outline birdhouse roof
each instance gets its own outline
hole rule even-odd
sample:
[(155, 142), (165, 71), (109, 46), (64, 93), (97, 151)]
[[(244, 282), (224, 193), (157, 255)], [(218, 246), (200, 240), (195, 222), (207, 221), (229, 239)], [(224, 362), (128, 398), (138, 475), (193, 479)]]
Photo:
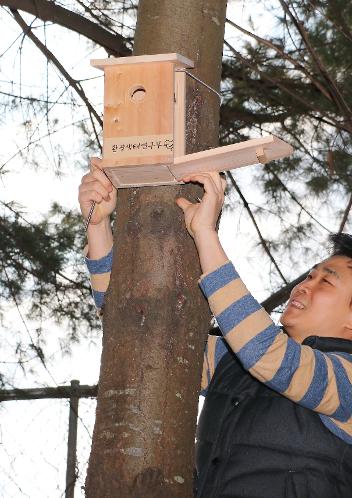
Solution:
[(166, 62), (170, 62), (175, 64), (175, 68), (179, 69), (183, 68), (193, 68), (195, 64), (191, 60), (179, 54), (175, 53), (171, 53), (167, 54), (146, 55), (115, 58), (112, 57), (104, 59), (94, 59), (90, 61), (91, 65), (98, 68), (102, 70), (107, 66), (119, 65), (136, 64), (152, 63), (159, 62), (159, 63)]

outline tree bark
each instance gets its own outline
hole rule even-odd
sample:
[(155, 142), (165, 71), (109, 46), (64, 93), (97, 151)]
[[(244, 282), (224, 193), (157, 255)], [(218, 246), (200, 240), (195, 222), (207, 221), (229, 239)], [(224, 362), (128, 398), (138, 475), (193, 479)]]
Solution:
[[(113, 270), (105, 306), (103, 325), (103, 346), (95, 428), (86, 484), (86, 497), (92, 498), (190, 498), (193, 494), (192, 489), (194, 462), (194, 439), (203, 353), (209, 327), (209, 314), (208, 307), (197, 285), (200, 270), (195, 247), (184, 226), (183, 215), (175, 203), (176, 197), (182, 195), (194, 201), (202, 192), (199, 186), (181, 186), (121, 190), (118, 194), (117, 221), (115, 226)], [(226, 7), (226, 0), (140, 0), (134, 55), (177, 52), (194, 60), (196, 68), (194, 73), (217, 90), (220, 85), (222, 52)], [(201, 150), (218, 144), (219, 100), (217, 96), (192, 80), (189, 85), (187, 109), (187, 152)]]

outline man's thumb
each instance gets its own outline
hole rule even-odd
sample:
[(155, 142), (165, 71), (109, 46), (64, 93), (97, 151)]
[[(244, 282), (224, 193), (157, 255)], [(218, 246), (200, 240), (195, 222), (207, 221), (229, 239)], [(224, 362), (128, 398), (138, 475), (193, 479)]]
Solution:
[(90, 171), (93, 172), (95, 168), (96, 169), (102, 169), (101, 162), (102, 164), (102, 162), (101, 158), (97, 157), (91, 157), (90, 160)]
[(176, 204), (184, 211), (192, 204), (191, 202), (184, 198), (177, 198), (176, 200)]

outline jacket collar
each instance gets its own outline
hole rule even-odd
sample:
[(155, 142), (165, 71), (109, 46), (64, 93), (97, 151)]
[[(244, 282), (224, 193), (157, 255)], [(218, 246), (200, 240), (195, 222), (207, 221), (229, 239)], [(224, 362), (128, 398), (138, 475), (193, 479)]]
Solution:
[(344, 352), (352, 354), (352, 341), (347, 339), (331, 337), (309, 336), (302, 343), (303, 345), (307, 345), (314, 349), (319, 350), (323, 352)]

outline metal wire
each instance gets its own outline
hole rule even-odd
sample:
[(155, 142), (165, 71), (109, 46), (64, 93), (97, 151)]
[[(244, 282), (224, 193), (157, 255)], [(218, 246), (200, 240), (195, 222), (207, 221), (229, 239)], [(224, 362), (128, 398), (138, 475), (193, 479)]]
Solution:
[(96, 203), (97, 202), (93, 201), (87, 218), (85, 221), (84, 228), (85, 232), (87, 232), (88, 227), (92, 217)]
[(176, 72), (183, 72), (185, 73), (193, 79), (204, 86), (209, 90), (216, 94), (219, 97), (221, 104), (223, 99), (221, 93), (216, 90), (212, 87), (199, 78), (194, 75), (188, 71), (183, 69), (178, 69), (180, 70), (176, 70)]

